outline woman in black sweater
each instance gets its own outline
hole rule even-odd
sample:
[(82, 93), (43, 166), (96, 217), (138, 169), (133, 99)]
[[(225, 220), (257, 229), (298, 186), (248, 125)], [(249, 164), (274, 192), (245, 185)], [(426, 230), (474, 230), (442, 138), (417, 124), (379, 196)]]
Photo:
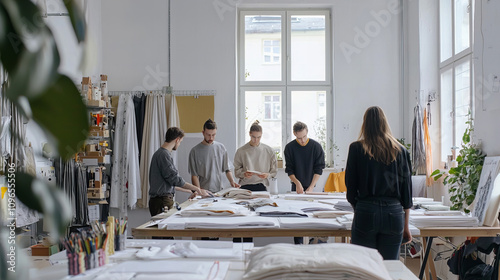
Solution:
[(399, 144), (392, 134), (384, 113), (381, 108), (375, 106), (367, 109), (361, 130), (359, 140), (350, 144), (346, 170), (347, 198), (355, 211), (352, 227), (352, 243), (363, 246), (377, 249), (385, 260), (398, 260), (400, 244), (412, 241), (408, 223), (409, 217), (409, 209), (412, 205), (411, 180), (411, 164), (409, 154), (405, 148)]

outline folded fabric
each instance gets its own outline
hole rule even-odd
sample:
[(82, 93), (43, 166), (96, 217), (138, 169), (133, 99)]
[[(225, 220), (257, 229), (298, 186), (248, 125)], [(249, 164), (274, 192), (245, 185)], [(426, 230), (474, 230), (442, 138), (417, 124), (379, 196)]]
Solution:
[(346, 200), (340, 200), (342, 201), (338, 201), (335, 205), (335, 208), (339, 210), (346, 211), (354, 212), (354, 209), (353, 209), (351, 204)]
[(235, 204), (241, 205), (245, 205), (247, 206), (253, 211), (258, 208), (264, 206), (269, 206), (276, 207), (278, 206), (276, 202), (269, 198), (256, 198), (246, 201), (240, 201)]
[(462, 216), (464, 215), (463, 212), (459, 211), (440, 211), (428, 210), (424, 212), (424, 215), (433, 216)]
[[(194, 218), (184, 219), (183, 223), (184, 229), (195, 228), (219, 228), (223, 229), (236, 228), (279, 228), (279, 223), (277, 219), (269, 217), (249, 216), (244, 217), (233, 217), (229, 218), (221, 217), (214, 217)], [(167, 223), (167, 229), (171, 229), (172, 225)], [(178, 224), (175, 229), (179, 229), (180, 224)]]
[(306, 245), (280, 244), (271, 244), (255, 250), (251, 254), (247, 268), (245, 273), (242, 279), (345, 279), (367, 279), (386, 280), (391, 278), (383, 263), (383, 259), (377, 250), (351, 244), (339, 243), (326, 243), (328, 244)]
[(421, 207), (430, 211), (446, 211), (450, 210), (450, 206), (448, 206), (437, 204), (424, 204), (426, 205), (421, 205)]
[(277, 207), (265, 206), (256, 209), (256, 214), (257, 212), (260, 216), (273, 217), (308, 217), (306, 213), (304, 213), (301, 209), (301, 204), (294, 205), (293, 203), (289, 203), (283, 202), (284, 203), (279, 203)]
[(184, 217), (209, 216), (244, 216), (249, 214), (250, 212), (248, 209), (240, 205), (224, 203), (219, 204), (209, 204), (205, 205), (203, 204), (197, 205), (193, 205), (177, 213)]
[(346, 211), (342, 211), (336, 210), (338, 211), (332, 210), (334, 211), (314, 211), (313, 213), (313, 217), (320, 218), (335, 218), (343, 216), (347, 214), (352, 214), (352, 212)]
[(259, 192), (253, 192), (249, 190), (237, 188), (227, 188), (216, 193), (217, 196), (220, 196), (228, 198), (239, 199), (244, 199), (263, 198), (270, 198), (270, 193), (265, 191)]
[(315, 207), (310, 207), (302, 208), (301, 210), (304, 212), (309, 212), (322, 211), (324, 212), (331, 211), (333, 210), (333, 206), (332, 208), (326, 207), (321, 207), (313, 206)]
[(455, 216), (429, 216), (426, 215), (422, 216), (410, 216), (410, 223), (419, 228), (428, 227), (477, 227), (479, 223), (477, 217), (473, 217), (465, 215)]
[(155, 247), (149, 246), (151, 247), (147, 247), (143, 248), (136, 253), (136, 257), (141, 258), (150, 258), (157, 254), (157, 253), (161, 251), (161, 248), (159, 247)]

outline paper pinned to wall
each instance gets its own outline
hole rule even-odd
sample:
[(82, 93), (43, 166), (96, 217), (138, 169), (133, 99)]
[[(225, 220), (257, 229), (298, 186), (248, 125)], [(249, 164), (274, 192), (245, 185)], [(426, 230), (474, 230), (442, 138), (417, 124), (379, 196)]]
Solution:
[(180, 125), (181, 129), (183, 129), (185, 133), (197, 133), (202, 131), (203, 125), (209, 118), (214, 120), (214, 96), (176, 96), (177, 105), (179, 113)]

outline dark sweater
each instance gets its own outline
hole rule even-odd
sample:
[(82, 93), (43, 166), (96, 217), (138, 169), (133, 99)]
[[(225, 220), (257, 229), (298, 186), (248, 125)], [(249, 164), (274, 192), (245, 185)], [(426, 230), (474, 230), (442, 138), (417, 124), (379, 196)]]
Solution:
[(150, 197), (159, 197), (164, 196), (175, 193), (175, 186), (182, 187), (185, 183), (182, 177), (179, 176), (178, 171), (174, 164), (172, 159), (171, 152), (164, 148), (160, 147), (153, 155), (152, 158), (149, 171), (149, 180), (150, 186), (149, 193)]
[[(302, 146), (295, 140), (289, 142), (285, 147), (284, 153), (286, 165), (285, 171), (289, 176), (294, 175), (304, 187), (304, 191), (308, 187), (312, 181), (315, 174), (321, 175), (325, 166), (324, 152), (320, 144), (312, 139), (310, 139), (306, 146)], [(292, 191), (296, 190), (296, 185), (292, 182)]]
[(350, 144), (346, 168), (346, 176), (345, 176), (347, 191), (347, 199), (354, 208), (358, 200), (363, 199), (375, 199), (380, 200), (397, 198), (405, 210), (412, 206), (411, 164), (409, 153), (405, 148), (401, 146), (401, 152), (397, 155), (396, 160), (388, 165), (377, 161), (365, 154), (364, 150), (361, 143), (358, 141)]

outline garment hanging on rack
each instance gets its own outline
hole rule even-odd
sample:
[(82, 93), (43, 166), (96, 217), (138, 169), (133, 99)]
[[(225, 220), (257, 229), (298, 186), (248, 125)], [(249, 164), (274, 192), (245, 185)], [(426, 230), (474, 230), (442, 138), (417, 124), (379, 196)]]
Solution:
[[(75, 196), (77, 216), (74, 224), (83, 225), (88, 225), (89, 223), (88, 203), (87, 192), (88, 185), (87, 174), (87, 169), (79, 164), (75, 164), (75, 166), (73, 169), (76, 174), (76, 189)], [(74, 162), (71, 159), (70, 162)]]
[(170, 127), (180, 127), (180, 122), (178, 109), (177, 102), (175, 96), (176, 95), (170, 94), (165, 97), (166, 102), (167, 118), (168, 121), (167, 126)]
[(88, 182), (86, 168), (79, 163), (75, 163), (73, 159), (64, 162), (61, 158), (54, 160), (56, 182), (63, 190), (71, 205), (72, 213), (72, 225), (88, 225), (89, 222), (87, 194)]
[[(137, 139), (138, 147), (142, 147), (142, 138), (144, 126), (145, 111), (146, 101), (146, 97), (144, 93), (143, 92), (140, 96), (134, 95), (133, 99), (135, 110), (136, 125), (137, 135)], [(139, 151), (139, 160), (140, 158), (140, 149)]]
[(412, 129), (412, 164), (413, 172), (417, 174), (421, 174), (425, 173), (426, 160), (425, 155), (425, 151), (424, 134), (422, 124), (423, 126), (422, 112), (420, 107), (417, 103), (417, 105), (414, 109), (414, 119)]
[(165, 95), (150, 95), (147, 97), (146, 108), (146, 118), (145, 118), (141, 152), (140, 170), (141, 176), (141, 183), (142, 197), (138, 202), (138, 207), (148, 208), (149, 194), (148, 196), (149, 188), (149, 167), (152, 156), (160, 146), (164, 143), (164, 139), (167, 128), (167, 124), (165, 106)]
[(426, 166), (426, 185), (431, 187), (433, 180), (430, 176), (431, 175), (433, 171), (432, 160), (432, 155), (431, 142), (429, 130), (428, 126), (427, 111), (428, 110), (424, 109), (424, 117), (423, 121), (424, 131), (425, 150), (426, 154), (425, 158)]
[(120, 95), (117, 113), (113, 153), (113, 164), (111, 188), (110, 207), (119, 208), (122, 213), (125, 213), (128, 205), (131, 209), (135, 208), (137, 200), (141, 198), (140, 186), (139, 159), (139, 151), (137, 141), (135, 112), (134, 105), (131, 95)]

